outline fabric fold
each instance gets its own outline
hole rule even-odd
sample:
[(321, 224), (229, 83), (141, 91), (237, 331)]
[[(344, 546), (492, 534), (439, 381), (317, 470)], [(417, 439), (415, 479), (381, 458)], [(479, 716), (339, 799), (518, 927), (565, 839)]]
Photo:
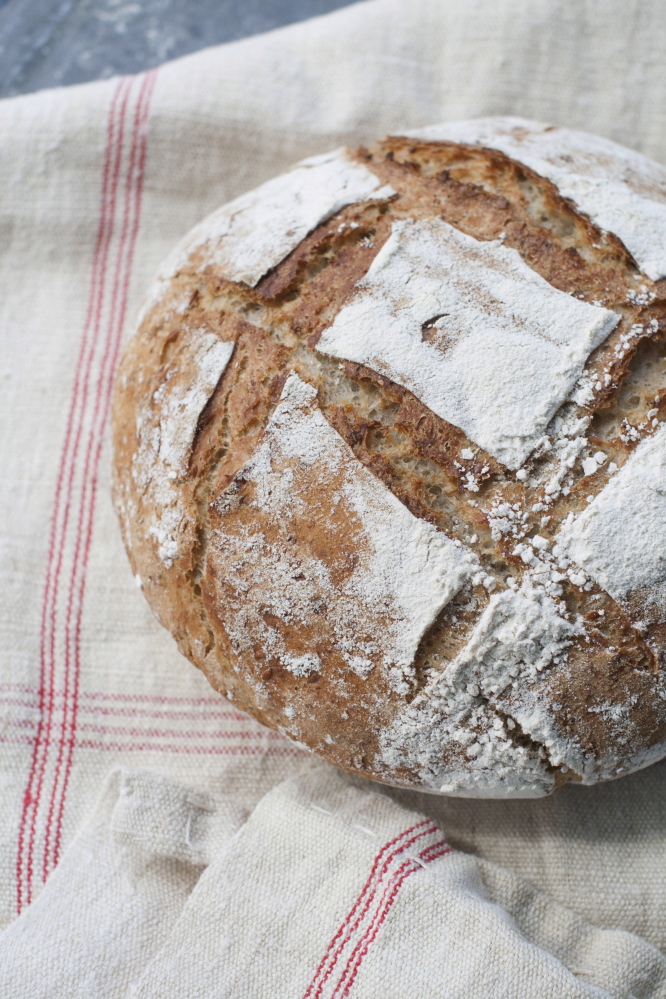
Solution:
[(135, 999), (194, 994), (200, 999), (227, 996), (321, 999), (348, 996), (358, 999), (435, 999), (502, 999), (506, 997), (653, 999), (666, 995), (666, 961), (658, 950), (632, 934), (598, 929), (502, 869), (450, 848), (440, 828), (425, 816), (402, 808), (382, 794), (364, 789), (327, 768), (315, 767), (311, 773), (289, 779), (267, 794), (227, 847), (205, 870), (183, 909), (164, 948), (152, 960), (131, 995)]
[(666, 960), (657, 949), (631, 933), (597, 928), (503, 868), (451, 848), (435, 821), (316, 763), (270, 790), (243, 824), (232, 797), (216, 797), (150, 773), (117, 768), (109, 776), (94, 815), (75, 838), (38, 899), (0, 936), (0, 989), (16, 999), (47, 999), (55, 995), (91, 999), (181, 997), (266, 999), (270, 997), (385, 999), (480, 999), (524, 996), (533, 999), (656, 999), (666, 996)]
[(78, 832), (38, 898), (0, 935), (0, 994), (17, 999), (53, 999), (59, 997), (86, 999), (120, 999), (151, 957), (164, 946), (174, 923), (204, 868), (240, 824), (236, 803), (216, 800), (210, 795), (152, 773), (116, 768), (108, 774), (94, 813)]

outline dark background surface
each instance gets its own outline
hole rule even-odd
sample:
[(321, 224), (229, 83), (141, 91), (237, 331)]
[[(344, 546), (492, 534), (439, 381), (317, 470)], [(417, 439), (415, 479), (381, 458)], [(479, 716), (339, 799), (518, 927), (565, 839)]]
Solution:
[(347, 6), (353, 0), (0, 0), (0, 97), (145, 70), (163, 62), (208, 46), (234, 40)]

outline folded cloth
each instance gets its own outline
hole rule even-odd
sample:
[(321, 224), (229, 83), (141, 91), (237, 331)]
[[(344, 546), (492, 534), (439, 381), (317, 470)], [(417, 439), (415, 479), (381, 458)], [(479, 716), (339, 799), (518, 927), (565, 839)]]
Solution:
[(0, 988), (15, 999), (50, 999), (55, 995), (91, 999), (155, 999), (166, 996), (326, 999), (347, 996), (357, 999), (428, 999), (434, 997), (557, 999), (666, 997), (666, 959), (656, 947), (625, 931), (599, 929), (503, 869), (451, 848), (435, 822), (324, 768), (316, 767), (273, 788), (239, 829), (234, 799), (218, 799), (151, 774), (119, 770), (111, 774), (92, 820), (73, 841), (37, 900), (0, 935)]
[[(2, 488), (0, 492), (0, 709), (0, 768), (4, 804), (0, 814), (0, 926), (32, 904), (92, 805), (110, 765), (144, 768), (228, 803), (240, 823), (267, 793), (304, 764), (300, 750), (245, 717), (213, 692), (150, 615), (125, 559), (109, 496), (108, 399), (119, 349), (149, 280), (176, 240), (207, 212), (306, 155), (448, 118), (509, 112), (596, 131), (666, 161), (666, 12), (659, 0), (458, 0), (372, 0), (315, 20), (188, 57), (146, 74), (0, 102), (1, 323)], [(396, 794), (393, 799), (440, 822), (454, 845), (509, 869), (602, 928), (635, 932), (657, 947), (666, 946), (666, 766), (659, 765), (613, 784), (590, 789), (566, 787), (544, 802), (469, 802)], [(161, 948), (167, 915), (191, 886), (193, 874), (185, 874), (141, 959)], [(403, 891), (426, 881), (414, 874)]]
[(166, 941), (209, 856), (203, 854), (211, 819), (225, 827), (225, 811), (207, 795), (180, 786), (164, 778), (117, 769), (110, 774), (92, 818), (80, 830), (38, 898), (0, 936), (0, 994), (17, 998), (76, 996), (99, 999), (125, 995), (126, 989)]

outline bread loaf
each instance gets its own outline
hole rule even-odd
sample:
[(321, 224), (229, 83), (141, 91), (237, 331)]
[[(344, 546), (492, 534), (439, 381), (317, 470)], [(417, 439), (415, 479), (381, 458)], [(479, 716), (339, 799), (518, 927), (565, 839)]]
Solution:
[(370, 149), (343, 149), (307, 161), (220, 209), (191, 232), (161, 268), (122, 360), (114, 400), (115, 502), (132, 567), (156, 615), (217, 691), (254, 716), (337, 766), (380, 781), (449, 794), (499, 797), (544, 795), (563, 782), (597, 783), (636, 770), (666, 755), (666, 427), (666, 279), (666, 170), (636, 153), (594, 136), (516, 119), (489, 119), (443, 125), (387, 139)]

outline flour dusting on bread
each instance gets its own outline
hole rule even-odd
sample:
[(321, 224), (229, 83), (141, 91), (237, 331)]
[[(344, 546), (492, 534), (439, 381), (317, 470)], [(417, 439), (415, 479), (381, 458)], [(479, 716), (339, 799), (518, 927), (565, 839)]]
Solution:
[(613, 312), (578, 300), (552, 287), (523, 262), (518, 253), (496, 241), (477, 241), (442, 220), (393, 222), (391, 234), (353, 295), (318, 342), (318, 350), (361, 363), (409, 389), (435, 413), (464, 430), (470, 438), (511, 469), (519, 468), (537, 444), (552, 416), (576, 384), (589, 353), (605, 339), (621, 318)]
[(174, 375), (183, 373), (183, 358), (179, 358), (179, 365), (167, 371), (164, 382), (153, 396), (153, 401), (160, 409), (159, 432), (159, 450), (156, 457), (169, 470), (168, 474), (184, 475), (187, 471), (191, 449), (200, 415), (225, 370), (235, 347), (232, 342), (222, 342), (213, 334), (204, 330), (193, 331), (191, 343), (193, 349), (188, 359), (191, 369), (186, 380), (174, 379)]
[(292, 373), (284, 386), (281, 399), (252, 458), (240, 469), (233, 484), (213, 502), (211, 512), (212, 533), (207, 558), (207, 584), (215, 602), (225, 605), (225, 627), (237, 658), (244, 660), (259, 646), (267, 662), (275, 661), (296, 675), (337, 668), (342, 676), (350, 670), (364, 678), (379, 665), (396, 689), (408, 693), (412, 661), (421, 638), (441, 609), (480, 568), (474, 554), (413, 515), (361, 464), (316, 406), (316, 390)]
[(394, 196), (394, 190), (380, 181), (367, 167), (354, 161), (343, 148), (304, 160), (288, 172), (270, 180), (219, 209), (193, 229), (160, 269), (160, 282), (168, 281), (197, 249), (201, 254), (201, 266), (214, 265), (224, 279), (255, 286), (265, 274), (278, 264), (318, 225), (348, 205), (368, 199), (381, 199)]
[[(535, 747), (516, 746), (511, 737), (511, 728), (488, 707), (509, 687), (532, 682), (543, 670), (562, 660), (573, 638), (584, 630), (579, 623), (569, 620), (551, 597), (527, 579), (520, 589), (508, 589), (492, 596), (465, 647), (435, 680), (421, 691), (383, 736), (380, 760), (394, 768), (401, 765), (408, 771), (416, 770), (424, 784), (443, 792), (499, 795), (503, 792), (521, 796), (544, 793), (544, 786), (553, 780)], [(455, 746), (460, 746), (467, 763), (452, 780), (449, 756)]]
[[(148, 490), (160, 511), (149, 528), (149, 534), (157, 541), (159, 557), (169, 569), (179, 554), (178, 530), (184, 514), (173, 481), (186, 474), (197, 425), (202, 412), (225, 370), (234, 350), (234, 343), (221, 341), (205, 327), (191, 329), (163, 375), (163, 380), (148, 402), (146, 412), (139, 416), (138, 429), (139, 445), (133, 471), (135, 482), (142, 491)], [(158, 414), (157, 420), (150, 419), (153, 412)]]
[(476, 144), (500, 150), (553, 182), (563, 197), (570, 199), (601, 228), (618, 236), (644, 272), (654, 281), (666, 276), (666, 169), (641, 154), (601, 137), (564, 128), (558, 128), (516, 117), (507, 117), (445, 123), (408, 133), (424, 139)]
[(598, 582), (615, 600), (625, 601), (633, 594), (642, 592), (643, 599), (648, 598), (648, 612), (662, 620), (666, 620), (666, 427), (660, 427), (653, 436), (641, 442), (618, 473), (607, 483), (582, 513), (568, 517), (556, 539), (559, 548)]

